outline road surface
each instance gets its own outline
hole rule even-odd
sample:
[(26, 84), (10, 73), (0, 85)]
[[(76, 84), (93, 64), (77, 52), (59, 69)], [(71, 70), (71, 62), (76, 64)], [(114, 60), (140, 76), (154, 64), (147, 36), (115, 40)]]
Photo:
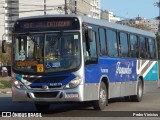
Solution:
[[(132, 102), (126, 101), (122, 98), (118, 98), (110, 100), (108, 106), (106, 106), (105, 110), (101, 112), (97, 111), (95, 111), (91, 105), (92, 104), (87, 103), (83, 103), (65, 104), (52, 104), (48, 112), (44, 113), (42, 113), (42, 117), (134, 117), (139, 117), (137, 116), (143, 114), (143, 117), (145, 117), (144, 114), (148, 115), (152, 115), (152, 117), (155, 117), (155, 115), (159, 115), (157, 116), (160, 117), (160, 88), (157, 89), (147, 93), (143, 96), (143, 100), (140, 102)], [(11, 99), (11, 94), (0, 94), (0, 112), (9, 112), (26, 113), (24, 112), (33, 113), (37, 113), (36, 109), (35, 108), (34, 103), (13, 103)]]

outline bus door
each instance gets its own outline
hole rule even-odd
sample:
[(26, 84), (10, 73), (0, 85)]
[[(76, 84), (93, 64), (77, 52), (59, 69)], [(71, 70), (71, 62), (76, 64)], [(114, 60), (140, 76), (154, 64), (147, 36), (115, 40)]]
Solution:
[(99, 79), (98, 75), (99, 77), (98, 72), (99, 74), (98, 67), (98, 62), (97, 47), (96, 33), (95, 31), (91, 29), (87, 29), (86, 31), (85, 29), (85, 37), (83, 37), (84, 39), (83, 44), (84, 50), (84, 54), (85, 70), (85, 83), (99, 83)]

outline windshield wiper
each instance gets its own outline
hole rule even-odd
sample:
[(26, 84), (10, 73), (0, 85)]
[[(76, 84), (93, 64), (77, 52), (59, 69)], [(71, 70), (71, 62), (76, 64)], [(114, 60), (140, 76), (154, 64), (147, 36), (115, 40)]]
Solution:
[(59, 41), (62, 35), (62, 31), (61, 31), (56, 35), (55, 39), (51, 40), (49, 45), (50, 47), (54, 46), (57, 41)]
[(27, 32), (29, 33), (24, 34), (31, 39), (27, 40), (30, 41), (32, 41), (37, 47), (41, 47), (39, 45), (31, 34), (32, 33)]

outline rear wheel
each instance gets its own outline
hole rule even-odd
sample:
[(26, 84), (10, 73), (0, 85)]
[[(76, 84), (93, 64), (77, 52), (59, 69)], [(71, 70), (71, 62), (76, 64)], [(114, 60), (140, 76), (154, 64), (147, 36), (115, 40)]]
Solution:
[(38, 111), (43, 112), (47, 112), (49, 110), (50, 104), (48, 103), (43, 103), (35, 102), (35, 106), (37, 110)]
[(94, 101), (93, 105), (94, 109), (99, 110), (103, 110), (106, 106), (107, 104), (108, 106), (108, 99), (107, 90), (106, 86), (104, 82), (101, 82), (99, 94), (99, 100)]
[(143, 94), (143, 84), (141, 79), (138, 80), (137, 89), (137, 94), (133, 96), (131, 96), (131, 100), (136, 102), (140, 102), (142, 100)]

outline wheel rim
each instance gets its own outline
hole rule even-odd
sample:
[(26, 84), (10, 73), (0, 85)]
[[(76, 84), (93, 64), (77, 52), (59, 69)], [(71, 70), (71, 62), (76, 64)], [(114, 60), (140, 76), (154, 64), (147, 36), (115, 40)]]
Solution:
[(103, 89), (101, 89), (100, 94), (100, 103), (102, 104), (106, 103), (106, 91)]

